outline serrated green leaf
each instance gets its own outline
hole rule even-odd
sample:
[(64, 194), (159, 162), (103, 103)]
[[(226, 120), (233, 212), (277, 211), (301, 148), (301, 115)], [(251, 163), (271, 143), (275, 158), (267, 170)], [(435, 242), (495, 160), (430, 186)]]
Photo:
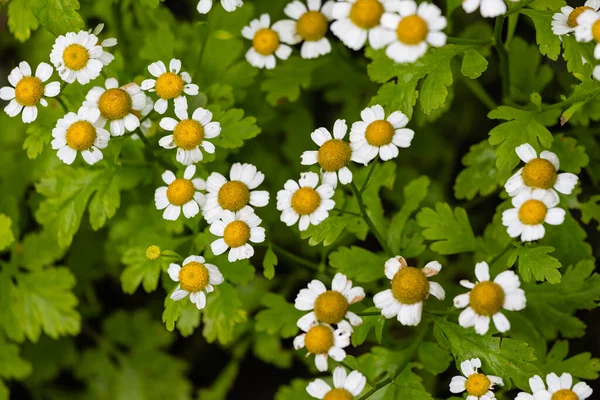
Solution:
[(441, 254), (454, 254), (469, 251), (474, 251), (476, 247), (476, 240), (471, 227), (467, 214), (464, 209), (458, 207), (453, 211), (447, 203), (441, 203), (437, 202), (435, 210), (428, 208), (422, 209), (417, 216), (417, 222), (423, 229), (423, 235), (426, 240), (436, 241), (430, 245), (432, 250)]
[(278, 259), (277, 256), (270, 245), (269, 245), (265, 254), (263, 261), (263, 265), (264, 271), (263, 273), (266, 278), (270, 280), (275, 276), (275, 267), (278, 263)]
[(272, 293), (266, 293), (263, 297), (261, 302), (267, 309), (259, 312), (255, 318), (256, 323), (255, 327), (258, 332), (265, 332), (270, 335), (278, 335), (284, 338), (288, 338), (294, 336), (298, 333), (298, 329), (296, 325), (297, 320), (305, 313), (296, 309), (293, 305), (288, 303), (282, 296)]
[(161, 271), (166, 272), (170, 264), (179, 258), (175, 253), (168, 251), (163, 251), (157, 260), (149, 260), (146, 254), (147, 248), (141, 247), (135, 247), (127, 250), (122, 259), (123, 264), (127, 266), (123, 271), (121, 275), (121, 285), (124, 292), (128, 294), (133, 294), (142, 283), (145, 292), (149, 293), (156, 290)]
[(573, 35), (564, 35), (561, 37), (564, 50), (563, 56), (566, 61), (567, 65), (567, 70), (572, 73), (583, 73), (583, 55), (581, 47), (586, 44), (578, 43)]
[(329, 246), (335, 242), (335, 241), (346, 227), (346, 226), (358, 217), (348, 215), (342, 215), (338, 216), (331, 216), (318, 225), (311, 225), (307, 230), (302, 231), (300, 235), (302, 239), (309, 239), (309, 245), (314, 246), (322, 242), (324, 246)]
[(4, 250), (10, 246), (14, 241), (15, 239), (11, 228), (12, 222), (11, 218), (4, 214), (0, 214), (0, 251)]
[(39, 269), (45, 266), (51, 265), (62, 257), (66, 250), (59, 247), (57, 242), (51, 233), (46, 230), (43, 230), (39, 232), (33, 232), (26, 235), (23, 240), (23, 257), (21, 263), (23, 266), (31, 270)]
[(481, 76), (483, 72), (487, 69), (488, 62), (484, 56), (474, 49), (467, 49), (464, 53), (461, 69), (463, 75), (472, 79), (475, 79)]
[(428, 177), (423, 176), (409, 182), (403, 189), (404, 196), (401, 208), (392, 218), (388, 234), (388, 243), (391, 249), (395, 253), (399, 253), (401, 246), (404, 233), (405, 234), (404, 230), (409, 218), (419, 207), (421, 203), (426, 197), (429, 189), (430, 181)]
[(164, 310), (162, 316), (162, 320), (165, 324), (168, 331), (173, 331), (175, 327), (175, 324), (180, 317), (182, 313), (182, 306), (180, 301), (175, 301), (170, 298), (170, 292), (164, 302)]
[(569, 342), (565, 340), (558, 340), (554, 345), (546, 357), (541, 367), (542, 371), (547, 374), (552, 373), (559, 375), (563, 373), (568, 373), (577, 378), (581, 379), (594, 380), (598, 379), (600, 370), (600, 360), (597, 358), (592, 358), (590, 352), (581, 353), (571, 357), (567, 358), (569, 351)]
[[(385, 318), (380, 315), (371, 315), (367, 316), (362, 317), (363, 322), (359, 326), (355, 327), (351, 339), (352, 345), (356, 347), (364, 343), (372, 330), (374, 330), (377, 342), (381, 344), (384, 325), (385, 325)], [(375, 307), (371, 307), (361, 311), (364, 312), (379, 312), (380, 310)]]
[(84, 23), (81, 17), (77, 12), (80, 6), (78, 0), (29, 0), (32, 12), (41, 25), (47, 30), (56, 35), (64, 34), (68, 32), (77, 32), (84, 27)]
[(496, 167), (496, 153), (487, 140), (472, 146), (467, 154), (463, 157), (462, 162), (465, 167), (458, 175), (454, 186), (454, 192), (457, 199), (464, 199), (471, 200), (478, 194), (486, 196), (492, 193), (509, 177), (507, 172), (501, 173)]
[(530, 282), (532, 277), (538, 281), (547, 281), (553, 284), (561, 282), (561, 273), (557, 270), (563, 266), (557, 259), (547, 254), (554, 251), (554, 247), (544, 246), (536, 247), (520, 247), (514, 250), (511, 254), (508, 262), (511, 267), (518, 260), (518, 271), (523, 281)]
[(519, 36), (513, 38), (508, 51), (510, 55), (509, 60), (510, 98), (523, 102), (529, 102), (531, 93), (541, 93), (550, 82), (553, 76), (553, 71), (548, 65), (542, 64), (542, 56), (536, 49), (535, 45), (530, 45)]
[(184, 302), (181, 306), (181, 314), (177, 320), (176, 327), (183, 337), (188, 337), (192, 335), (196, 328), (200, 327), (201, 317), (201, 312), (193, 303), (189, 302)]
[(309, 400), (314, 399), (307, 394), (306, 388), (309, 383), (309, 381), (301, 379), (294, 379), (290, 385), (280, 387), (275, 396), (275, 400)]
[(453, 360), (452, 356), (448, 351), (448, 349), (443, 349), (436, 343), (427, 341), (423, 341), (419, 346), (417, 353), (418, 359), (425, 369), (435, 375), (439, 375), (448, 369), (452, 360)]
[[(368, 214), (375, 226), (382, 232), (386, 232), (389, 224), (388, 218), (385, 217), (380, 195), (380, 191), (384, 188), (392, 190), (394, 185), (396, 173), (396, 163), (384, 163), (375, 165), (373, 172), (366, 188), (362, 194), (362, 198)], [(361, 188), (365, 179), (368, 174), (368, 169), (365, 168), (355, 174), (354, 181), (359, 188)]]
[(22, 380), (32, 373), (32, 365), (20, 356), (20, 348), (16, 345), (7, 341), (2, 337), (0, 335), (0, 378), (8, 380), (13, 379)]
[(531, 18), (534, 24), (536, 33), (536, 41), (539, 46), (540, 53), (546, 56), (552, 60), (556, 60), (560, 54), (560, 48), (561, 42), (558, 36), (553, 33), (551, 23), (553, 19), (554, 11), (544, 11), (528, 9), (521, 9), (519, 12)]
[(564, 265), (574, 265), (582, 260), (592, 258), (592, 248), (586, 241), (587, 233), (573, 217), (569, 211), (567, 211), (564, 221), (561, 225), (555, 226), (547, 226), (544, 238), (539, 241), (539, 245), (550, 246), (555, 249), (553, 255)]
[(255, 137), (262, 131), (256, 124), (256, 119), (253, 117), (244, 117), (244, 111), (240, 109), (230, 109), (225, 112), (221, 111), (219, 106), (210, 106), (209, 108), (214, 114), (213, 120), (220, 122), (221, 126), (221, 131), (220, 135), (213, 139), (213, 143), (217, 146), (225, 148), (234, 148), (241, 147), (244, 143), (244, 141)]
[(30, 8), (29, 0), (12, 0), (8, 5), (8, 26), (10, 31), (18, 41), (24, 42), (30, 38), (32, 32), (38, 28), (39, 24), (32, 12)]
[(560, 170), (577, 174), (581, 172), (582, 168), (586, 167), (589, 163), (589, 158), (585, 150), (585, 146), (579, 145), (576, 139), (559, 134), (555, 136), (555, 139), (552, 143), (551, 151), (557, 155), (560, 161)]
[(585, 203), (580, 203), (580, 209), (582, 214), (581, 219), (583, 223), (588, 224), (590, 223), (592, 219), (596, 220), (598, 223), (598, 228), (600, 231), (600, 195), (596, 195), (591, 197), (590, 197), (589, 201)]
[(215, 287), (215, 292), (207, 296), (207, 304), (204, 313), (204, 320), (203, 335), (210, 344), (216, 340), (223, 344), (229, 344), (233, 339), (233, 330), (236, 325), (245, 322), (247, 318), (246, 313), (242, 308), (242, 306), (237, 289), (227, 283), (223, 283)]
[(344, 274), (349, 278), (357, 282), (370, 282), (384, 277), (384, 265), (387, 260), (387, 257), (373, 253), (365, 249), (355, 246), (350, 247), (341, 247), (329, 255), (329, 264), (338, 271)]

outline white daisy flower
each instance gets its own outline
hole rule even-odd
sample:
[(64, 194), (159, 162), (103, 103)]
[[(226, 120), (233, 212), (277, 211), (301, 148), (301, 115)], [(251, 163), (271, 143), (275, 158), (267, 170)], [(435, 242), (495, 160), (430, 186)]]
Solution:
[[(462, 6), (463, 10), (467, 13), (472, 13), (479, 8), (482, 17), (487, 18), (494, 18), (503, 14), (507, 11), (507, 7), (504, 0), (462, 0)], [(520, 1), (518, 0), (510, 0), (513, 1)]]
[(97, 35), (104, 25), (99, 25), (96, 29), (95, 33), (90, 33), (85, 31), (71, 32), (57, 37), (51, 51), (50, 58), (62, 80), (68, 83), (73, 83), (76, 79), (80, 84), (84, 85), (97, 78), (100, 74), (103, 67), (108, 65), (114, 60), (114, 56), (108, 52), (104, 51), (104, 47), (111, 47), (117, 45), (117, 40), (113, 38), (106, 39), (99, 44)]
[(467, 391), (467, 400), (491, 400), (495, 399), (495, 394), (491, 391), (495, 385), (503, 386), (504, 384), (502, 378), (497, 376), (483, 374), (476, 370), (481, 367), (481, 362), (479, 358), (474, 358), (474, 359), (463, 361), (460, 366), (464, 376), (454, 376), (450, 383), (450, 392), (457, 394)]
[(200, 212), (200, 208), (205, 204), (206, 198), (199, 190), (206, 190), (206, 184), (204, 180), (200, 178), (193, 179), (196, 172), (196, 167), (192, 164), (185, 169), (183, 178), (177, 178), (173, 172), (167, 170), (162, 175), (162, 179), (168, 186), (159, 187), (155, 193), (155, 205), (158, 210), (165, 210), (163, 214), (164, 219), (173, 221), (179, 218), (182, 208), (185, 218), (192, 218)]
[(480, 262), (475, 265), (475, 272), (478, 282), (474, 284), (466, 280), (459, 281), (461, 285), (472, 290), (467, 293), (459, 295), (454, 298), (454, 305), (458, 308), (467, 308), (459, 315), (459, 324), (466, 328), (474, 326), (477, 334), (484, 335), (489, 331), (490, 317), (492, 317), (497, 330), (504, 333), (510, 329), (510, 324), (507, 318), (501, 313), (501, 309), (513, 311), (520, 311), (526, 307), (526, 299), (524, 291), (520, 287), (520, 281), (518, 277), (513, 271), (507, 270), (497, 275), (494, 281), (490, 281), (489, 267), (486, 262)]
[[(596, 43), (594, 50), (594, 59), (600, 59), (600, 14), (591, 9), (589, 9), (580, 14), (576, 19), (578, 25), (574, 29), (575, 37), (578, 42), (589, 42), (595, 39)], [(598, 79), (596, 70), (594, 70), (594, 77)]]
[(335, 1), (327, 1), (322, 5), (322, 0), (308, 0), (308, 8), (300, 0), (294, 0), (285, 6), (284, 13), (293, 20), (280, 21), (281, 31), (284, 42), (291, 44), (303, 43), (301, 47), (301, 57), (305, 59), (312, 59), (331, 52), (331, 45), (326, 36), (329, 26), (329, 22), (332, 18), (331, 12)]
[(373, 298), (375, 306), (380, 309), (383, 316), (388, 319), (396, 317), (402, 325), (415, 326), (419, 324), (421, 320), (423, 305), (423, 301), (427, 299), (430, 294), (442, 301), (445, 297), (445, 292), (442, 286), (436, 282), (430, 282), (427, 278), (437, 275), (443, 266), (437, 261), (428, 262), (423, 269), (408, 266), (406, 261), (402, 256), (388, 259), (385, 264), (385, 275), (391, 282), (391, 288), (378, 293)]
[(197, 108), (193, 113), (190, 120), (188, 112), (187, 108), (176, 108), (175, 112), (180, 121), (170, 117), (161, 118), (160, 127), (174, 133), (163, 137), (159, 141), (159, 145), (166, 149), (177, 148), (176, 160), (184, 165), (190, 165), (202, 161), (203, 155), (200, 146), (208, 153), (213, 154), (215, 151), (215, 146), (206, 140), (215, 138), (220, 134), (221, 130), (220, 122), (212, 121), (213, 113), (203, 108)]
[(553, 15), (553, 19), (551, 23), (553, 33), (558, 36), (560, 36), (572, 33), (578, 25), (578, 17), (587, 10), (598, 11), (600, 8), (600, 0), (587, 0), (583, 6), (579, 6), (574, 8), (568, 5), (561, 8), (560, 12)]
[(529, 379), (529, 382), (532, 394), (521, 392), (518, 394), (515, 400), (584, 400), (590, 397), (594, 391), (586, 382), (580, 382), (573, 386), (573, 379), (570, 373), (564, 373), (559, 377), (556, 373), (551, 373), (546, 376), (546, 381), (548, 385), (547, 390), (542, 378), (537, 375)]
[(306, 347), (307, 352), (307, 356), (311, 354), (315, 354), (315, 365), (318, 370), (322, 372), (326, 371), (328, 367), (328, 356), (339, 362), (343, 361), (346, 357), (346, 353), (343, 349), (349, 345), (351, 332), (345, 329), (339, 328), (335, 330), (329, 325), (320, 323), (308, 327), (300, 328), (305, 332), (294, 338), (293, 344), (296, 350)]
[(395, 111), (385, 119), (385, 113), (383, 107), (379, 105), (365, 108), (361, 113), (361, 120), (353, 123), (350, 134), (350, 140), (353, 153), (356, 153), (356, 158), (361, 160), (365, 166), (378, 155), (385, 161), (392, 159), (398, 156), (399, 152), (398, 148), (408, 148), (414, 136), (414, 131), (405, 127), (408, 122), (408, 117), (399, 111)]
[(103, 153), (99, 150), (106, 148), (110, 139), (110, 133), (104, 129), (104, 123), (100, 117), (100, 112), (96, 109), (90, 109), (82, 106), (77, 113), (69, 112), (62, 118), (57, 121), (57, 125), (52, 131), (53, 138), (51, 145), (53, 150), (58, 150), (57, 154), (58, 158), (66, 164), (72, 164), (76, 157), (78, 150), (84, 159), (88, 164), (92, 165), (103, 159)]
[(543, 222), (553, 225), (559, 225), (563, 223), (566, 214), (565, 210), (557, 207), (559, 200), (558, 195), (552, 190), (523, 188), (516, 196), (512, 198), (512, 203), (515, 208), (505, 210), (502, 215), (502, 224), (507, 227), (507, 231), (510, 237), (514, 238), (520, 236), (521, 242), (529, 242), (538, 240), (544, 237), (545, 233)]
[(317, 225), (324, 221), (329, 215), (329, 211), (335, 207), (335, 201), (331, 198), (334, 193), (334, 189), (331, 185), (324, 183), (318, 186), (319, 181), (319, 177), (316, 173), (310, 172), (301, 173), (300, 181), (289, 180), (285, 183), (284, 188), (277, 193), (277, 209), (282, 211), (280, 219), (288, 226), (294, 225), (299, 219), (299, 230), (302, 231), (306, 230), (310, 224)]
[(510, 196), (515, 196), (524, 188), (554, 190), (567, 195), (571, 193), (578, 181), (577, 175), (570, 173), (558, 173), (560, 166), (560, 161), (555, 153), (548, 151), (542, 151), (538, 157), (537, 153), (531, 145), (527, 143), (517, 147), (515, 150), (520, 159), (526, 163), (525, 167), (518, 170), (505, 184), (505, 189)]
[(104, 124), (108, 121), (110, 125), (110, 131), (113, 136), (121, 136), (126, 132), (132, 132), (140, 126), (140, 119), (135, 115), (140, 113), (146, 106), (146, 96), (139, 86), (133, 82), (119, 88), (118, 81), (114, 78), (108, 78), (105, 82), (105, 88), (95, 86), (87, 94), (83, 106), (93, 109), (98, 109), (100, 114), (101, 119)]
[(211, 250), (216, 255), (224, 254), (229, 248), (228, 259), (231, 262), (251, 258), (254, 254), (254, 249), (249, 242), (256, 243), (262, 243), (265, 239), (265, 229), (259, 226), (262, 221), (254, 212), (250, 206), (247, 206), (234, 213), (230, 211), (224, 211), (220, 219), (212, 223), (209, 230), (214, 235), (222, 237), (211, 243)]
[(346, 400), (350, 400), (359, 395), (364, 389), (366, 382), (366, 377), (357, 371), (353, 371), (348, 374), (344, 367), (338, 366), (333, 371), (333, 388), (320, 378), (308, 384), (306, 389), (309, 395), (315, 398), (320, 399), (335, 400), (333, 399)]
[(343, 0), (335, 3), (332, 9), (332, 16), (335, 21), (331, 26), (331, 31), (348, 47), (354, 50), (359, 50), (364, 46), (368, 38), (370, 44), (373, 48), (378, 49), (383, 47), (387, 44), (386, 40), (387, 36), (385, 30), (381, 25), (381, 20), (384, 13), (390, 13), (396, 11), (398, 4), (398, 0)]
[(30, 123), (36, 120), (38, 114), (37, 105), (38, 103), (45, 107), (49, 104), (44, 97), (54, 97), (58, 95), (60, 91), (60, 82), (53, 82), (43, 85), (51, 76), (53, 72), (53, 68), (47, 63), (40, 63), (36, 69), (34, 77), (30, 65), (25, 61), (19, 62), (19, 66), (12, 70), (8, 77), (8, 81), (11, 86), (7, 86), (0, 88), (0, 99), (11, 102), (4, 109), (7, 115), (14, 117), (18, 115), (22, 110), (22, 121), (25, 123)]
[(207, 222), (211, 224), (222, 216), (225, 211), (229, 211), (236, 212), (248, 205), (255, 207), (263, 207), (267, 205), (270, 197), (268, 191), (255, 190), (265, 179), (264, 174), (251, 164), (234, 163), (230, 170), (230, 181), (219, 173), (215, 172), (211, 173), (207, 180), (207, 200), (203, 210), (203, 215)]
[[(221, 0), (221, 3), (226, 12), (232, 12), (236, 10), (236, 8), (240, 7), (244, 4), (242, 0)], [(213, 0), (200, 0), (197, 5), (197, 9), (200, 14), (204, 14), (208, 13), (211, 9), (213, 4)]]
[(241, 33), (244, 38), (252, 41), (252, 45), (246, 53), (246, 60), (252, 65), (258, 68), (262, 68), (271, 69), (275, 68), (276, 62), (275, 56), (282, 60), (286, 60), (290, 56), (292, 51), (291, 47), (285, 44), (286, 34), (285, 25), (285, 21), (280, 21), (270, 26), (270, 16), (267, 14), (262, 14), (260, 18), (252, 20), (249, 25), (243, 28)]
[(364, 299), (365, 295), (364, 289), (360, 287), (353, 287), (352, 282), (343, 274), (337, 272), (332, 281), (332, 290), (327, 290), (324, 284), (318, 280), (313, 280), (308, 284), (308, 288), (301, 289), (295, 300), (295, 308), (302, 311), (312, 311), (299, 319), (297, 323), (298, 327), (304, 330), (318, 322), (322, 322), (328, 324), (335, 324), (339, 327), (352, 332), (353, 330), (352, 326), (357, 326), (362, 323), (362, 319), (356, 314), (348, 310), (349, 306)]
[(436, 47), (444, 46), (446, 42), (446, 34), (440, 31), (448, 25), (446, 19), (442, 14), (440, 9), (435, 5), (425, 2), (418, 4), (412, 0), (401, 0), (394, 9), (400, 14), (386, 12), (381, 19), (381, 23), (385, 30), (381, 40), (386, 44), (390, 43), (386, 50), (387, 56), (398, 63), (410, 63), (415, 61), (425, 54), (429, 45)]
[(168, 269), (168, 274), (172, 280), (179, 283), (169, 298), (175, 301), (181, 300), (189, 294), (191, 302), (196, 305), (199, 310), (203, 309), (206, 305), (206, 294), (211, 293), (214, 289), (213, 285), (218, 285), (224, 282), (224, 277), (216, 266), (212, 264), (206, 263), (204, 257), (200, 256), (189, 256), (183, 262), (183, 266), (172, 263)]
[(174, 99), (175, 112), (179, 109), (187, 109), (187, 99), (185, 95), (195, 96), (199, 93), (199, 89), (198, 85), (192, 83), (191, 75), (183, 70), (180, 74), (181, 66), (181, 61), (177, 59), (171, 59), (168, 72), (165, 65), (161, 60), (148, 65), (148, 71), (157, 79), (147, 79), (142, 82), (141, 89), (156, 93), (159, 98), (154, 105), (154, 110), (160, 114), (164, 114), (168, 107), (168, 100)]

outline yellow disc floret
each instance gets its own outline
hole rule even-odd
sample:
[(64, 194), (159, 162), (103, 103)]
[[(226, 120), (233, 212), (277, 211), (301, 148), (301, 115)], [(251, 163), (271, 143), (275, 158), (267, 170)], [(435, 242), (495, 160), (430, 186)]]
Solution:
[(241, 246), (247, 243), (250, 238), (251, 234), (251, 230), (247, 223), (239, 220), (231, 222), (225, 227), (223, 237), (224, 240), (227, 245), (232, 248), (236, 248)]
[(490, 381), (488, 377), (484, 374), (478, 373), (474, 373), (468, 377), (465, 383), (465, 387), (468, 394), (472, 396), (480, 397), (484, 395), (489, 391), (490, 385)]
[(329, 324), (337, 324), (343, 319), (346, 314), (349, 305), (347, 300), (339, 291), (330, 290), (319, 295), (315, 301), (314, 310), (316, 316), (319, 321)]
[(585, 6), (580, 6), (575, 8), (574, 8), (572, 12), (570, 13), (568, 17), (567, 24), (569, 27), (574, 28), (578, 26), (577, 18), (585, 11), (588, 10), (593, 10), (592, 8)]
[(102, 116), (109, 121), (122, 119), (130, 113), (132, 105), (132, 100), (130, 95), (124, 90), (116, 88), (112, 88), (105, 91), (100, 97), (98, 101), (98, 107)]
[(332, 139), (325, 142), (318, 150), (318, 163), (324, 171), (330, 172), (334, 172), (339, 170), (348, 164), (351, 158), (351, 148), (348, 143), (338, 139)]
[(496, 283), (491, 281), (484, 281), (475, 285), (475, 286), (470, 293), (470, 306), (477, 314), (485, 316), (491, 316), (497, 313), (503, 306), (505, 298), (505, 293), (502, 287)]
[(380, 20), (385, 10), (381, 2), (377, 0), (357, 0), (352, 6), (350, 12), (350, 20), (357, 26), (364, 29), (370, 29), (375, 27), (380, 24)]
[(331, 328), (325, 325), (317, 325), (311, 328), (310, 328), (305, 337), (305, 345), (308, 352), (314, 354), (320, 354), (327, 353), (330, 348), (334, 345), (334, 339), (333, 332)]
[(152, 245), (147, 248), (146, 253), (146, 258), (149, 260), (153, 261), (159, 258), (161, 254), (161, 251), (159, 247), (155, 245)]
[(248, 204), (250, 199), (250, 192), (246, 184), (240, 181), (232, 180), (233, 181), (226, 182), (220, 189), (218, 193), (218, 203), (223, 209), (233, 211), (238, 211)]
[(191, 150), (196, 148), (201, 143), (204, 138), (204, 128), (198, 121), (191, 119), (187, 119), (179, 122), (174, 128), (173, 139), (177, 147), (187, 150)]
[(66, 135), (66, 139), (67, 145), (73, 149), (80, 151), (90, 149), (94, 143), (96, 139), (96, 129), (90, 122), (86, 121), (77, 121), (72, 124), (67, 130)]
[(402, 19), (398, 25), (396, 31), (398, 39), (403, 43), (409, 45), (415, 45), (420, 43), (426, 39), (428, 31), (428, 26), (424, 19), (417, 15), (411, 15)]
[(65, 48), (63, 55), (63, 61), (65, 66), (71, 70), (78, 71), (84, 68), (88, 63), (90, 56), (88, 50), (84, 47), (78, 44), (72, 44)]
[(171, 72), (167, 72), (162, 74), (157, 78), (155, 88), (157, 95), (161, 98), (165, 100), (169, 100), (180, 96), (183, 91), (184, 87), (184, 82), (182, 78), (178, 74)]
[(187, 179), (183, 179), (179, 178), (174, 181), (168, 186), (167, 191), (167, 197), (170, 203), (177, 206), (181, 206), (187, 203), (192, 200), (195, 192), (195, 189), (191, 181)]
[(322, 39), (327, 32), (328, 26), (327, 18), (320, 12), (316, 11), (308, 11), (299, 18), (296, 24), (296, 29), (299, 36), (306, 41), (316, 41)]
[(350, 392), (345, 389), (339, 388), (335, 388), (327, 392), (323, 398), (323, 400), (352, 400), (353, 396)]
[(542, 201), (531, 199), (522, 204), (519, 210), (518, 215), (520, 220), (523, 224), (530, 225), (535, 225), (543, 222), (546, 216), (547, 212), (547, 207)]
[(554, 185), (557, 179), (557, 173), (553, 164), (548, 160), (541, 158), (536, 158), (528, 162), (523, 169), (522, 173), (522, 177), (525, 184), (530, 187), (536, 188), (549, 189)]
[(407, 304), (414, 304), (426, 299), (429, 294), (430, 285), (428, 280), (422, 270), (412, 267), (403, 267), (393, 277), (391, 285), (391, 289), (394, 296), (400, 303)]
[(317, 209), (321, 202), (321, 198), (314, 188), (307, 187), (302, 187), (295, 192), (292, 197), (291, 202), (292, 208), (300, 215), (308, 215), (312, 213)]
[(262, 55), (266, 56), (271, 55), (277, 50), (280, 44), (279, 36), (277, 32), (271, 29), (267, 28), (262, 28), (255, 33), (253, 40), (253, 47), (255, 51)]
[(592, 32), (594, 39), (598, 42), (600, 42), (600, 19), (598, 20), (596, 20), (592, 26)]
[(579, 399), (578, 395), (571, 390), (567, 389), (562, 389), (557, 391), (552, 395), (551, 400), (579, 400)]
[(184, 265), (180, 270), (178, 275), (181, 288), (189, 292), (198, 292), (204, 289), (209, 282), (209, 273), (205, 265), (198, 262), (191, 262)]
[(35, 77), (31, 76), (26, 76), (21, 79), (17, 84), (15, 88), (15, 98), (18, 103), (23, 106), (33, 106), (37, 104), (42, 97), (44, 92), (44, 88), (41, 80)]
[(390, 143), (391, 143), (395, 132), (392, 124), (385, 120), (379, 120), (371, 122), (367, 127), (365, 134), (366, 141), (371, 145), (377, 147), (381, 147)]

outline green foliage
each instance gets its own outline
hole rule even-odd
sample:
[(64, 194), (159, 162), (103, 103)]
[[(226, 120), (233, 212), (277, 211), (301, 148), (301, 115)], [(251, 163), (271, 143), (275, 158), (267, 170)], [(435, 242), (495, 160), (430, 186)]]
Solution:
[(24, 42), (30, 38), (31, 32), (36, 30), (39, 25), (37, 20), (29, 6), (30, 0), (12, 0), (8, 5), (8, 24), (10, 32), (20, 41)]
[(375, 254), (362, 248), (355, 246), (350, 247), (343, 247), (339, 248), (329, 256), (329, 262), (331, 266), (347, 276), (351, 279), (357, 282), (370, 282), (384, 277), (384, 265), (387, 260), (387, 257)]
[(600, 370), (600, 360), (597, 358), (592, 358), (590, 352), (581, 353), (571, 357), (567, 358), (569, 351), (569, 346), (568, 341), (556, 341), (550, 352), (546, 356), (544, 362), (541, 367), (542, 371), (546, 373), (554, 372), (559, 375), (566, 372), (577, 378), (582, 379), (594, 380), (598, 379)]
[(29, 0), (31, 9), (37, 19), (43, 27), (55, 35), (63, 34), (72, 31), (77, 31), (83, 28), (84, 23), (81, 17), (77, 12), (80, 6), (79, 0)]
[(556, 60), (560, 53), (560, 39), (552, 31), (551, 23), (554, 12), (552, 11), (545, 11), (524, 9), (519, 12), (531, 18), (534, 24), (536, 32), (536, 38), (541, 54), (546, 56), (552, 60)]
[(462, 162), (466, 167), (458, 174), (454, 187), (455, 196), (459, 199), (466, 199), (471, 200), (477, 195), (485, 196), (494, 192), (507, 178), (506, 173), (501, 173), (496, 167), (496, 152), (486, 140), (471, 147), (469, 152), (463, 157)]
[(127, 266), (123, 271), (121, 275), (121, 283), (123, 291), (129, 294), (133, 294), (141, 284), (147, 293), (153, 292), (158, 287), (158, 281), (161, 271), (166, 272), (170, 264), (176, 260), (179, 256), (171, 251), (167, 251), (161, 252), (161, 256), (155, 260), (149, 260), (146, 254), (147, 248), (136, 247), (127, 250), (123, 257), (122, 262)]
[(278, 259), (276, 255), (271, 246), (269, 246), (266, 251), (265, 256), (263, 260), (264, 276), (268, 279), (272, 279), (275, 275), (275, 267), (278, 263)]
[(441, 254), (453, 254), (475, 250), (476, 242), (467, 214), (463, 208), (457, 208), (453, 211), (447, 203), (437, 203), (435, 210), (430, 208), (423, 208), (417, 216), (417, 221), (423, 229), (423, 235), (427, 240), (436, 241), (430, 245), (432, 250)]
[(427, 196), (430, 180), (424, 176), (413, 180), (406, 185), (403, 190), (404, 197), (404, 201), (399, 211), (392, 217), (388, 234), (388, 242), (393, 252), (397, 252), (401, 249), (405, 250), (409, 246), (408, 241), (406, 228), (410, 217), (419, 207), (421, 203)]
[(554, 248), (547, 246), (540, 246), (538, 247), (520, 247), (513, 251), (510, 255), (508, 262), (510, 266), (514, 265), (518, 258), (518, 270), (521, 277), (525, 282), (531, 281), (532, 275), (538, 281), (547, 281), (552, 284), (560, 283), (561, 279), (561, 274), (557, 269), (562, 267), (561, 263), (555, 258), (547, 254), (554, 251)]
[(6, 249), (15, 241), (13, 233), (11, 229), (12, 221), (9, 217), (4, 214), (0, 214), (0, 251)]
[(259, 332), (264, 332), (270, 335), (278, 335), (285, 339), (294, 336), (299, 332), (296, 326), (297, 321), (304, 313), (295, 309), (293, 305), (286, 302), (284, 298), (276, 294), (268, 293), (263, 296), (261, 303), (267, 308), (258, 313), (255, 318), (256, 322), (255, 328)]

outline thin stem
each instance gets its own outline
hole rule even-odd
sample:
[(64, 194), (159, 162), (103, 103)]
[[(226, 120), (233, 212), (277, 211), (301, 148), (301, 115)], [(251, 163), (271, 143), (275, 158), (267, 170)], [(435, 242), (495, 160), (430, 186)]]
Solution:
[(61, 97), (60, 95), (58, 96), (55, 97), (55, 98), (59, 103), (65, 112), (68, 112), (68, 109), (64, 101)]
[(495, 102), (478, 80), (472, 79), (465, 77), (463, 81), (469, 90), (490, 110), (493, 110), (497, 108), (497, 104)]
[(492, 260), (490, 260), (488, 264), (491, 266), (501, 259), (506, 253), (514, 247), (514, 244), (511, 242), (503, 249), (501, 253), (497, 254)]
[(505, 16), (508, 16), (517, 12), (526, 7), (534, 1), (536, 0), (527, 0), (517, 6), (509, 10), (505, 13)]
[(142, 132), (140, 131), (141, 132), (137, 135), (143, 143), (148, 149), (153, 159), (157, 161), (161, 166), (168, 170), (170, 170), (172, 167), (166, 163), (163, 159), (156, 156), (153, 150), (151, 145), (148, 140)]
[(385, 240), (381, 234), (368, 215), (365, 206), (363, 202), (361, 193), (356, 186), (354, 182), (350, 182), (350, 187), (358, 203), (358, 205), (364, 221), (366, 222), (370, 229), (377, 239), (383, 249), (391, 257), (392, 253), (387, 244)]
[(487, 45), (492, 44), (492, 39), (471, 39), (463, 38), (451, 37), (447, 37), (447, 43), (460, 44), (484, 45)]
[(333, 211), (336, 211), (340, 213), (341, 214), (345, 214), (354, 216), (359, 217), (363, 216), (361, 214), (349, 211), (337, 208), (334, 208)]
[(596, 89), (590, 93), (588, 93), (576, 96), (573, 96), (563, 101), (551, 105), (543, 106), (543, 110), (556, 109), (562, 109), (573, 104), (578, 102), (589, 101), (596, 97), (596, 96), (600, 95), (600, 89)]
[(504, 45), (502, 38), (502, 33), (505, 16), (500, 16), (496, 18), (494, 30), (494, 46), (498, 54), (500, 67), (500, 75), (502, 82), (502, 93), (503, 101), (509, 94), (510, 84), (509, 80), (509, 76), (508, 53)]
[(357, 315), (362, 316), (381, 316), (381, 312), (372, 311), (370, 312), (361, 312), (357, 313)]
[(361, 194), (365, 191), (367, 187), (376, 165), (379, 158), (378, 154), (374, 160), (373, 160), (371, 165), (364, 182), (363, 183), (359, 192)]
[(287, 258), (290, 260), (295, 262), (311, 270), (315, 271), (319, 271), (319, 266), (315, 263), (311, 261), (305, 259), (273, 243), (271, 243), (271, 246), (274, 251)]

